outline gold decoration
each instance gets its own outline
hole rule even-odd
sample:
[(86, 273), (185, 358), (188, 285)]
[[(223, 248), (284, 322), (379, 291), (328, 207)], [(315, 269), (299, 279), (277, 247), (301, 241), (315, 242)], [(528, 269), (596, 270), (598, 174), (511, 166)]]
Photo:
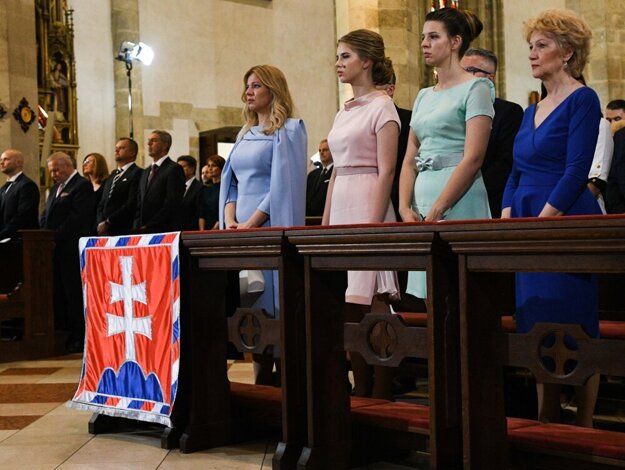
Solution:
[(23, 132), (26, 133), (30, 127), (31, 124), (36, 120), (36, 116), (25, 97), (23, 97), (19, 104), (16, 108), (13, 113), (14, 118), (18, 121)]

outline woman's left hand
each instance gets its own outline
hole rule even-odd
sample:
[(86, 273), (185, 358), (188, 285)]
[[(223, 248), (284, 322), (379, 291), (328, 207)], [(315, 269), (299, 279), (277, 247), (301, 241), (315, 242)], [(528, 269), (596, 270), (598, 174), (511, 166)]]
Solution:
[(255, 228), (255, 224), (254, 226), (252, 223), (248, 220), (238, 224), (239, 225), (235, 228), (241, 229), (244, 229)]
[(424, 221), (429, 222), (437, 222), (439, 221), (444, 220), (444, 216), (445, 210), (441, 208), (437, 208), (436, 206), (433, 206), (428, 213), (424, 220)]

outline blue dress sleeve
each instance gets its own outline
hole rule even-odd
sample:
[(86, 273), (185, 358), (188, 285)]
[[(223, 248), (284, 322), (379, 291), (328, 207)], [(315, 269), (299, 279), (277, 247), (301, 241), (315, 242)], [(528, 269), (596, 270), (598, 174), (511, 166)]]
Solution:
[(515, 163), (513, 163), (512, 169), (506, 184), (504, 191), (502, 202), (502, 208), (508, 208), (512, 206), (512, 202), (518, 185), (519, 177), (519, 172)]
[(517, 157), (514, 151), (517, 145), (517, 140), (518, 136), (526, 132), (527, 127), (530, 126), (533, 130), (533, 120), (535, 105), (531, 105), (525, 110), (521, 124), (514, 142), (513, 151), (513, 162), (511, 171), (504, 190), (502, 201), (502, 208), (506, 208), (511, 207), (514, 199), (515, 193), (517, 189), (520, 177), (520, 173), (516, 161)]
[(270, 190), (267, 196), (261, 203), (258, 209), (270, 215), (271, 226), (292, 226), (305, 225), (305, 202), (307, 167), (307, 133), (303, 121), (296, 119), (288, 119), (283, 127), (274, 134), (273, 152), (270, 185)]
[(566, 213), (579, 196), (586, 188), (587, 181), (598, 137), (601, 110), (598, 97), (594, 91), (589, 88), (585, 88), (577, 93), (571, 100), (567, 141), (567, 150), (565, 170), (563, 175), (554, 188), (549, 197), (547, 202), (560, 211)]
[[(232, 170), (230, 162), (230, 158), (227, 158), (224, 167), (222, 170), (219, 197), (219, 204), (218, 208), (219, 224), (220, 229), (225, 229), (224, 220), (224, 209), (226, 204), (237, 200), (238, 190), (237, 181)], [(237, 142), (229, 154), (232, 155), (238, 144)]]

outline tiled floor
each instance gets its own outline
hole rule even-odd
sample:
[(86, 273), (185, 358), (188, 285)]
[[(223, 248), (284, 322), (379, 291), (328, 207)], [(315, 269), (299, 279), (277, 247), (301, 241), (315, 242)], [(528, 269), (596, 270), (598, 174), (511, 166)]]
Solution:
[[(71, 398), (75, 390), (80, 370), (81, 356), (75, 355), (57, 359), (0, 364), (0, 470), (95, 469), (99, 470), (146, 469), (213, 469), (225, 470), (270, 469), (275, 442), (252, 442), (184, 455), (177, 450), (168, 451), (160, 448), (160, 434), (157, 428), (114, 434), (91, 435), (86, 430), (91, 413), (67, 408), (64, 403)], [(231, 380), (250, 383), (252, 376), (250, 363), (230, 363), (229, 374)], [(372, 470), (401, 470), (409, 468), (419, 468), (419, 463), (411, 461), (399, 463), (382, 462), (365, 467)]]

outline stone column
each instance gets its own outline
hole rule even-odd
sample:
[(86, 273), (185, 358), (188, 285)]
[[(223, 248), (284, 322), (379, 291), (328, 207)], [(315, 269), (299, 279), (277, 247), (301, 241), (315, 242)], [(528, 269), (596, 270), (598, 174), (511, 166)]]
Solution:
[[(130, 41), (138, 44), (140, 38), (139, 15), (139, 9), (138, 0), (111, 0), (111, 26), (114, 52), (117, 52), (122, 41)], [(115, 63), (114, 74), (115, 98), (116, 138), (129, 136), (130, 132), (128, 98), (128, 79), (125, 64), (120, 61)], [(142, 94), (142, 81), (141, 64), (135, 61), (132, 73), (132, 97), (134, 132), (134, 139), (139, 145), (139, 155), (136, 162), (143, 167), (144, 129)]]
[(394, 99), (398, 106), (407, 109), (412, 109), (414, 101), (419, 90), (424, 84), (421, 79), (423, 64), (420, 45), (421, 31), (425, 15), (422, 0), (379, 0), (379, 32), (384, 37), (387, 54), (392, 60), (397, 80), (397, 84)]
[(13, 116), (13, 112), (19, 104), (22, 98), (26, 98), (36, 117), (38, 100), (37, 89), (37, 68), (34, 0), (5, 0), (0, 3), (0, 103), (6, 108), (7, 114), (0, 122), (0, 152), (7, 148), (15, 148), (23, 152), (25, 156), (24, 171), (35, 181), (39, 182), (39, 160), (38, 129), (37, 122), (33, 123), (25, 133)]
[[(337, 40), (344, 35), (351, 31), (358, 29), (368, 29), (379, 32), (378, 13), (378, 0), (336, 0), (336, 34)], [(343, 106), (343, 103), (352, 97), (352, 91), (350, 86), (339, 84), (339, 108)]]
[(593, 32), (592, 46), (589, 65), (585, 69), (584, 73), (587, 84), (593, 88), (599, 95), (603, 108), (611, 99), (625, 99), (625, 86), (623, 82), (623, 78), (625, 71), (625, 23), (625, 11), (621, 0), (567, 0), (566, 7), (580, 14), (589, 24)]

